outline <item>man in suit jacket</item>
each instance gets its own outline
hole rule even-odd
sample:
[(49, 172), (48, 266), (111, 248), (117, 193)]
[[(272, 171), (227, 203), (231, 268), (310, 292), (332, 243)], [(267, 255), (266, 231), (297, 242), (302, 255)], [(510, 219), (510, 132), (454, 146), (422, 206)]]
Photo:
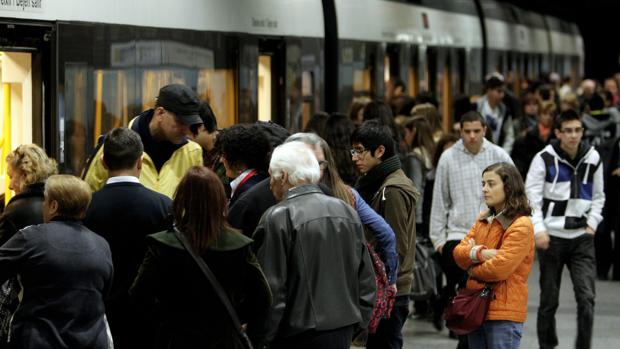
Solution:
[(149, 325), (147, 319), (138, 319), (132, 309), (128, 296), (128, 290), (131, 286), (144, 256), (146, 248), (145, 236), (167, 229), (170, 223), (168, 218), (172, 203), (169, 197), (144, 187), (138, 180), (142, 165), (143, 145), (138, 133), (126, 128), (117, 128), (108, 133), (104, 142), (103, 163), (109, 174), (106, 185), (94, 194), (84, 222), (87, 227), (107, 240), (110, 246), (115, 271), (112, 288), (106, 300), (106, 312), (116, 348), (126, 348), (143, 347), (149, 337), (148, 333)]

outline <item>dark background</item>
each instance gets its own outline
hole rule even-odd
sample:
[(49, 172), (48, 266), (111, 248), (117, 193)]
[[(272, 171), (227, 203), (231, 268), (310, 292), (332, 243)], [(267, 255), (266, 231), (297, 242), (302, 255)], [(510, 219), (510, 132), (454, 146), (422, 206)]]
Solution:
[(525, 9), (544, 13), (562, 18), (576, 23), (580, 30), (584, 41), (585, 59), (585, 77), (601, 81), (617, 72), (620, 72), (620, 1), (614, 0), (504, 0)]

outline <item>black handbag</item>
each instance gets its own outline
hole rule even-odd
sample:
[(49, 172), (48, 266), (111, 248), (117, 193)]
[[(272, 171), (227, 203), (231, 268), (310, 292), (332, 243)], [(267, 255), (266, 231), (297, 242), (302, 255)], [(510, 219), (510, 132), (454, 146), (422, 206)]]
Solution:
[(249, 338), (242, 327), (242, 326), (235, 310), (223, 288), (203, 259), (194, 252), (186, 238), (175, 226), (173, 230), (176, 237), (198, 265), (213, 288), (214, 291), (228, 312), (233, 323), (233, 325), (237, 332), (239, 340), (245, 349), (254, 349)]

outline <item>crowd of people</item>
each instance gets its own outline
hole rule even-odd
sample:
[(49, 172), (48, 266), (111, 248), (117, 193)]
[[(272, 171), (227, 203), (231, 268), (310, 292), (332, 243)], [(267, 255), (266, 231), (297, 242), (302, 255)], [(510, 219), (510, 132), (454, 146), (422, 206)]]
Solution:
[[(430, 319), (438, 330), (443, 330), (442, 313), (459, 290), (491, 288), (493, 295), (482, 326), (467, 334), (452, 334), (459, 348), (518, 348), (527, 314), (527, 279), (537, 253), (540, 269), (541, 298), (536, 322), (540, 348), (558, 346), (555, 324), (563, 266), (568, 266), (577, 300), (578, 325), (577, 348), (590, 348), (594, 312), (595, 278), (620, 280), (620, 254), (614, 253), (613, 236), (618, 230), (616, 194), (611, 196), (619, 182), (620, 118), (617, 80), (607, 79), (603, 88), (586, 79), (575, 93), (568, 81), (525, 82), (517, 96), (498, 73), (486, 78), (484, 94), (456, 99), (454, 125), (442, 125), (437, 102), (430, 93), (408, 98), (403, 82), (392, 78), (384, 100), (355, 99), (348, 115), (317, 113), (300, 133), (293, 134), (275, 123), (238, 124), (219, 131), (213, 110), (187, 86), (174, 84), (161, 87), (154, 107), (133, 118), (127, 128), (115, 128), (103, 136), (85, 167), (82, 178), (57, 174), (57, 164), (37, 145), (20, 145), (6, 159), (11, 188), (15, 193), (0, 217), (0, 348), (245, 348), (245, 337), (257, 348), (349, 348), (352, 343), (370, 348), (403, 348), (403, 325), (411, 315)], [(434, 272), (429, 280), (418, 277), (423, 264)]]

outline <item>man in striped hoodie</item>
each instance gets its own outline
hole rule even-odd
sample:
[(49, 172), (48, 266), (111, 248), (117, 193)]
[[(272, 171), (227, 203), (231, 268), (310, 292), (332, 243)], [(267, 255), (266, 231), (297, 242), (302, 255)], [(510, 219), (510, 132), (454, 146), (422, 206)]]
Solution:
[(540, 348), (552, 348), (558, 345), (555, 322), (555, 313), (558, 307), (559, 292), (562, 272), (564, 265), (568, 267), (574, 288), (578, 314), (578, 325), (576, 348), (590, 348), (593, 324), (596, 268), (594, 246), (594, 233), (602, 219), (601, 214), (605, 198), (603, 187), (603, 168), (599, 154), (593, 147), (581, 143), (584, 129), (579, 116), (574, 110), (564, 111), (556, 120), (554, 130), (557, 140), (548, 145), (533, 158), (526, 180), (526, 191), (533, 209), (532, 221), (534, 225), (535, 239), (539, 257), (541, 294), (537, 320), (537, 331)]

